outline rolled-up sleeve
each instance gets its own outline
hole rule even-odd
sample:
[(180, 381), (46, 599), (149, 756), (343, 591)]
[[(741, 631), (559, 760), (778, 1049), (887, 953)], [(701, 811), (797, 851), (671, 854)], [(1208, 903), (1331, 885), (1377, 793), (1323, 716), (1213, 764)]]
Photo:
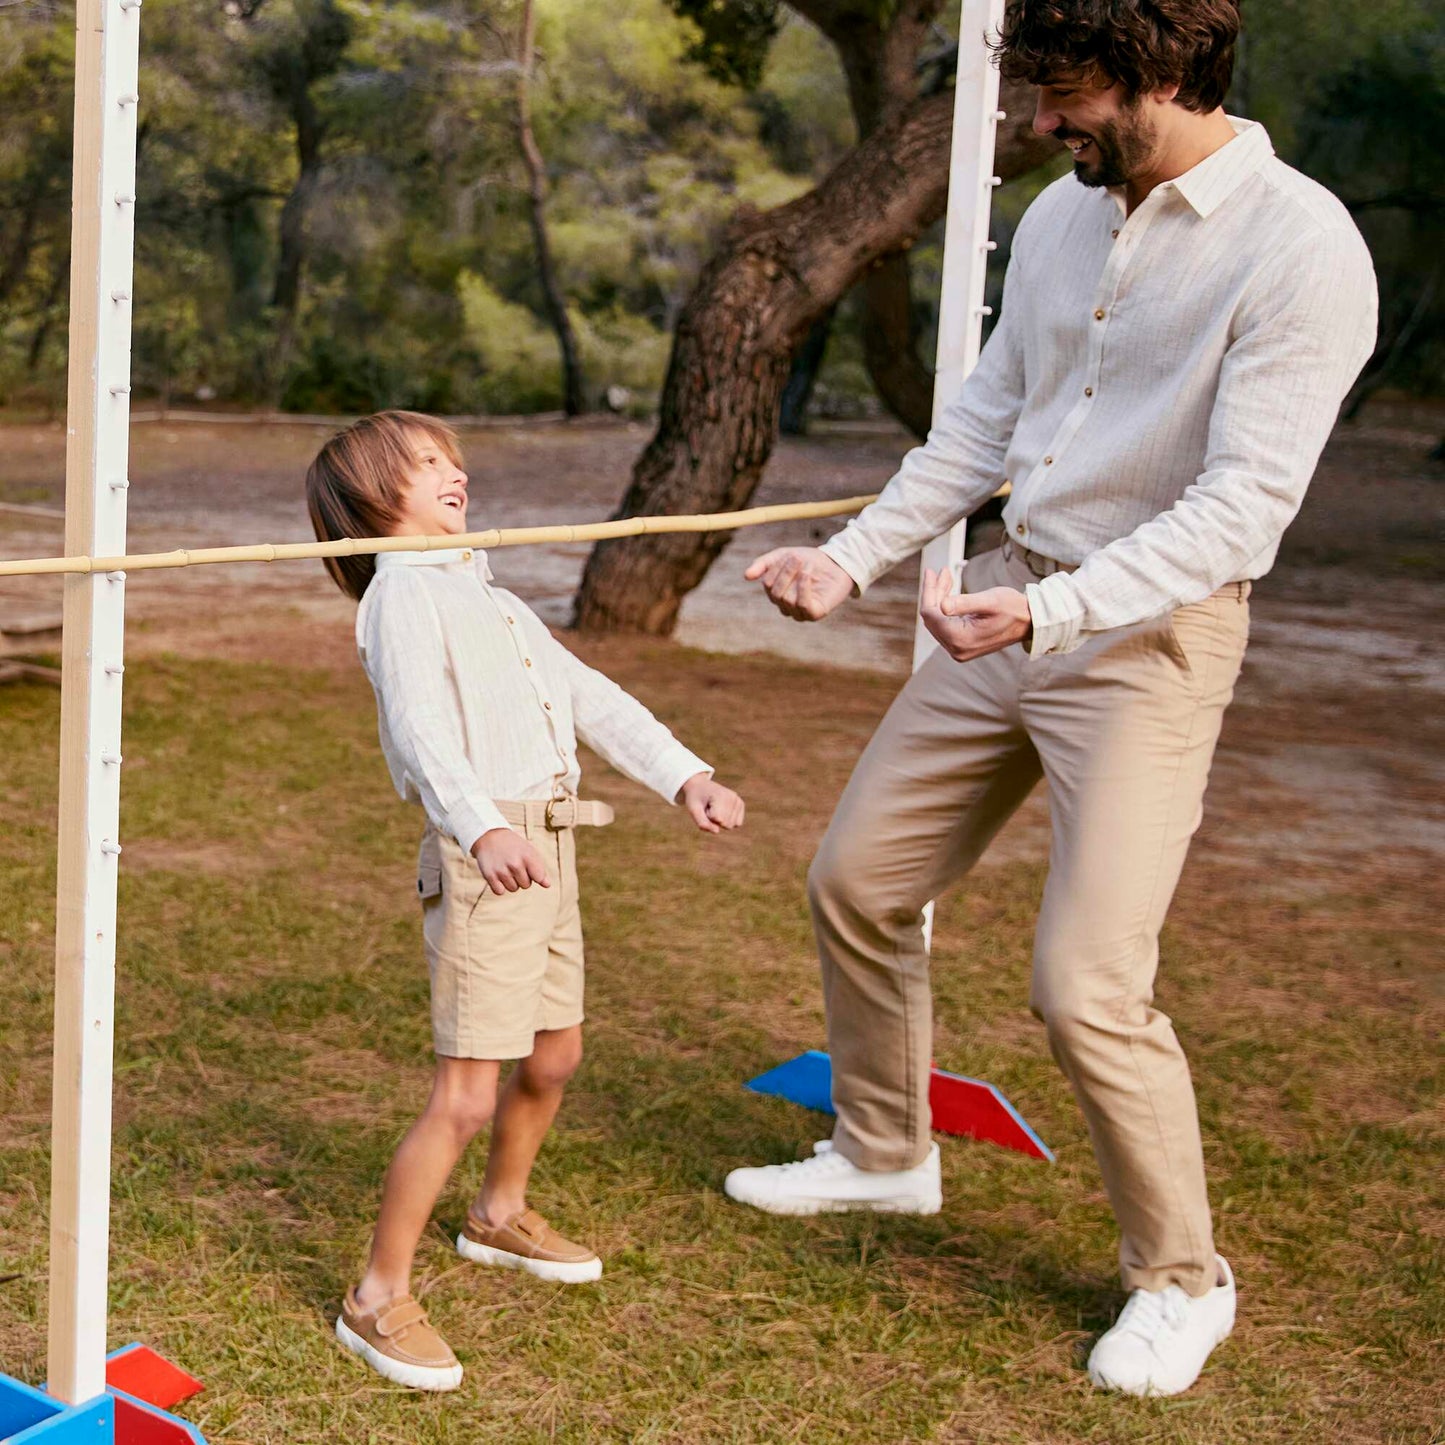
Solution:
[[(394, 780), (402, 795), (418, 797), (432, 823), (468, 851), (485, 832), (508, 825), (467, 757), (452, 676), (436, 607), (421, 579), (400, 568), (376, 577), (367, 593), (361, 657), (377, 698), (383, 750), (392, 762)], [(395, 776), (398, 761), (403, 775)]]
[(1171, 508), (1088, 556), (1074, 573), (1056, 573), (1026, 588), (1033, 624), (1031, 655), (1070, 651), (1093, 633), (1135, 624), (1203, 599), (1251, 570), (1251, 563), (1273, 549), (1298, 511), (1343, 399), (1375, 345), (1377, 288), (1369, 253), (1356, 230), (1341, 227), (1323, 235), (1310, 234), (1301, 244), (1275, 257), (1251, 288), (1235, 319), (1234, 336), (1224, 356), (1210, 422), (1204, 469)]

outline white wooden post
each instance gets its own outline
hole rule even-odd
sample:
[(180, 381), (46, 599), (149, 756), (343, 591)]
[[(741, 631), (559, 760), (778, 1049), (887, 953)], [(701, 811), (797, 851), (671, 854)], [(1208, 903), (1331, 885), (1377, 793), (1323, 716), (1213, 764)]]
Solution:
[[(1004, 0), (962, 0), (951, 149), (949, 198), (946, 215), (933, 410), (935, 424), (977, 361), (981, 347), (987, 260), (995, 245), (988, 237), (993, 190), (1000, 183), (993, 170), (997, 124), (1004, 114), (998, 110), (999, 78), (983, 39), (996, 34), (1002, 19)], [(925, 545), (920, 566), (920, 594), (923, 571), (949, 568), (960, 587), (966, 534), (966, 521)], [(938, 645), (919, 620), (915, 625), (913, 668), (916, 672)], [(931, 901), (924, 908), (924, 944), (931, 944), (934, 909)]]
[[(123, 574), (68, 575), (64, 585), (57, 906), (48, 1386), (55, 1398), (74, 1405), (103, 1392), (107, 1329), (112, 1070), (124, 588)], [(139, 18), (141, 0), (78, 0), (66, 476), (66, 551), (115, 556), (125, 551)]]
[[(1004, 0), (962, 0), (950, 168), (950, 184), (945, 229), (940, 311), (933, 405), (935, 423), (979, 358), (988, 254), (995, 247), (988, 237), (993, 190), (999, 182), (993, 171), (998, 110), (999, 78), (983, 39), (996, 34), (1002, 19)], [(957, 585), (963, 560), (966, 524), (962, 523), (925, 546), (922, 569), (951, 568)], [(913, 666), (916, 671), (937, 644), (920, 622), (916, 625)]]

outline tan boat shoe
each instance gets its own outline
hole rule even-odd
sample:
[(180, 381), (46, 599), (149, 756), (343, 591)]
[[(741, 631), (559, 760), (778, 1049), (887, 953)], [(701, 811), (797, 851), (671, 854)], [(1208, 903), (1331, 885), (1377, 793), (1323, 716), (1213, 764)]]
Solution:
[(454, 1391), (461, 1383), (463, 1370), (449, 1346), (430, 1323), (424, 1309), (410, 1295), (391, 1301), (375, 1310), (363, 1311), (356, 1302), (354, 1290), (348, 1290), (336, 1323), (336, 1333), (341, 1343), (365, 1360), (386, 1379), (411, 1388), (433, 1391)]
[(560, 1235), (534, 1209), (526, 1208), (500, 1226), (493, 1226), (469, 1213), (463, 1232), (457, 1237), (457, 1250), (464, 1257), (480, 1264), (521, 1269), (546, 1280), (568, 1283), (592, 1282), (602, 1275), (602, 1262), (595, 1252)]

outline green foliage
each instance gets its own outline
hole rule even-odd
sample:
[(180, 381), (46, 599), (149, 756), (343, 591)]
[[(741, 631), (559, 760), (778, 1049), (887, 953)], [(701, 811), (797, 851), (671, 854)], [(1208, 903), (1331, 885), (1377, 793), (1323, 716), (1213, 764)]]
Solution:
[(753, 88), (760, 83), (769, 47), (780, 27), (778, 0), (670, 0), (671, 8), (696, 26), (697, 34), (688, 50), (689, 58), (700, 63), (709, 74), (723, 83)]
[[(345, 411), (394, 403), (466, 412), (555, 406), (561, 369), (544, 311), (514, 126), (515, 51), (521, 0), (393, 0), (380, 7), (358, 0), (148, 0), (143, 19), (133, 380), (137, 393)], [(838, 57), (819, 31), (777, 0), (541, 0), (532, 98), (536, 134), (549, 170), (548, 222), (560, 280), (584, 350), (591, 393), (624, 384), (644, 406), (661, 384), (668, 336), (701, 268), (739, 204), (770, 208), (813, 185), (853, 144), (855, 130)], [(1394, 380), (1422, 389), (1439, 387), (1445, 280), (1423, 318), (1412, 321), (1442, 245), (1438, 149), (1443, 67), (1436, 0), (1274, 0), (1248, 8), (1234, 108), (1266, 122), (1282, 156), (1328, 183), (1355, 208), (1381, 271), (1385, 341), (1415, 326)], [(0, 400), (59, 400), (64, 391), (74, 11), (71, 0), (23, 0), (0, 8)], [(856, 307), (838, 312), (838, 348), (820, 397), (856, 411), (871, 399), (856, 347)], [(936, 275), (921, 244), (913, 253), (923, 348), (936, 323)], [(1001, 264), (1016, 214), (1046, 176), (1040, 173), (997, 197)]]
[[(198, 6), (191, 0), (150, 0), (144, 12), (133, 367), (136, 392), (178, 400), (194, 396), (342, 412), (392, 403), (463, 412), (554, 407), (561, 382), (556, 343), (546, 326), (513, 123), (517, 0), (467, 0), (442, 10), (403, 0), (379, 8), (351, 0), (269, 0)], [(825, 43), (800, 26), (787, 26), (775, 57), (760, 41), (758, 89), (746, 95), (688, 61), (701, 30), (659, 0), (549, 0), (540, 6), (533, 123), (549, 169), (551, 239), (595, 394), (618, 383), (647, 401), (661, 384), (669, 330), (702, 264), (737, 205), (767, 206), (800, 193), (848, 142), (836, 102), (803, 116), (791, 98), (837, 91), (837, 65)], [(63, 396), (68, 247), (73, 9), (0, 7), (0, 280), (0, 398)], [(282, 242), (286, 207), (305, 211), (298, 255)], [(294, 263), (299, 282), (294, 304), (286, 303), (284, 276)]]

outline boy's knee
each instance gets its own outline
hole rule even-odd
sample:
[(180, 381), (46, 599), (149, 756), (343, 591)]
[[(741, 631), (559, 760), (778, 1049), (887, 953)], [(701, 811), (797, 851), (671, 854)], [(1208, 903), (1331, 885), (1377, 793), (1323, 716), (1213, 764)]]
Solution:
[(489, 1080), (470, 1085), (450, 1088), (433, 1101), (432, 1108), (438, 1112), (458, 1135), (469, 1140), (484, 1129), (492, 1121), (496, 1103), (496, 1081)]
[(580, 1031), (569, 1031), (563, 1036), (553, 1036), (534, 1049), (534, 1053), (519, 1064), (524, 1080), (529, 1087), (541, 1090), (549, 1090), (564, 1087), (575, 1074), (584, 1056)]

